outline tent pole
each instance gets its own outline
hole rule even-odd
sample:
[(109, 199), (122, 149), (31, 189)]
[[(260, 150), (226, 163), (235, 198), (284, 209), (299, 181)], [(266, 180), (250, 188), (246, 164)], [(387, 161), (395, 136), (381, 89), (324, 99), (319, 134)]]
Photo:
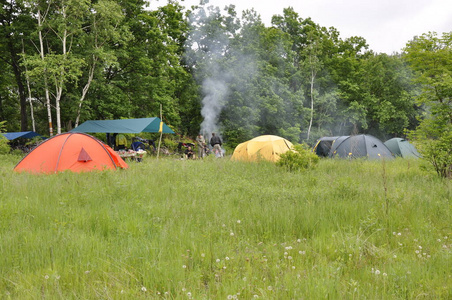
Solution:
[[(160, 136), (158, 145), (157, 158), (158, 159), (159, 159), (159, 155), (161, 143), (163, 131), (163, 127), (161, 123), (160, 126)], [(160, 121), (163, 122), (162, 113), (162, 104), (160, 104)]]

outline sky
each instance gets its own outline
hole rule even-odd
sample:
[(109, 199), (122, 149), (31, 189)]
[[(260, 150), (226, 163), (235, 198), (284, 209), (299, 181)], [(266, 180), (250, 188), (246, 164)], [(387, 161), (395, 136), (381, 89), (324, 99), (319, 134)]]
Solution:
[[(210, 0), (208, 4), (222, 8), (229, 4), (235, 5), (239, 16), (243, 10), (254, 8), (266, 25), (270, 27), (272, 15), (282, 15), (284, 8), (293, 7), (302, 19), (310, 17), (315, 23), (325, 27), (335, 27), (339, 32), (342, 39), (354, 36), (364, 37), (373, 52), (391, 54), (401, 51), (408, 41), (412, 40), (414, 36), (418, 36), (431, 31), (436, 32), (440, 35), (444, 32), (452, 32), (452, 0), (279, 0), (275, 1), (265, 0)], [(149, 0), (151, 9), (167, 4), (167, 0)], [(189, 7), (199, 4), (199, 0), (179, 0), (182, 6)]]

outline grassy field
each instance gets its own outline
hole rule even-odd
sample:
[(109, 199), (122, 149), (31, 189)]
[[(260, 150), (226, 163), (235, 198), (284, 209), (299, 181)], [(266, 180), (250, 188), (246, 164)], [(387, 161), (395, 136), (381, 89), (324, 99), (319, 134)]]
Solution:
[(148, 158), (142, 163), (131, 163), (128, 170), (101, 173), (37, 175), (13, 173), (12, 169), (21, 157), (2, 156), (0, 166), (0, 299), (308, 299), (452, 299), (452, 182), (438, 177), (418, 161), (400, 159), (383, 163), (363, 161), (322, 160), (316, 169), (300, 173), (289, 173), (270, 163), (242, 163), (210, 158), (203, 161), (159, 160)]

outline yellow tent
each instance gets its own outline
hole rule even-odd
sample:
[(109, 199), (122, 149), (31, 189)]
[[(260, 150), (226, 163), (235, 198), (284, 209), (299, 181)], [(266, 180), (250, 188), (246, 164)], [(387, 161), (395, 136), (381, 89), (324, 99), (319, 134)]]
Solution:
[(278, 161), (280, 157), (280, 154), (284, 153), (292, 149), (293, 145), (291, 142), (281, 137), (276, 136), (272, 135), (264, 135), (252, 139), (246, 142), (239, 144), (235, 149), (231, 159), (232, 160), (257, 161), (256, 160), (262, 159), (274, 162)]

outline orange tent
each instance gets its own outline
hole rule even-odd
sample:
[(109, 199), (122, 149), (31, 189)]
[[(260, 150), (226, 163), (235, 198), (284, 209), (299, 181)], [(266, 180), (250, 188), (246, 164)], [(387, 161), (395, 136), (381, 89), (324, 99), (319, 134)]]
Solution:
[(75, 172), (123, 168), (128, 168), (128, 166), (120, 156), (110, 147), (94, 137), (84, 133), (75, 133), (69, 132), (54, 136), (39, 145), (21, 160), (16, 166), (14, 170), (19, 172), (24, 171), (35, 173), (56, 173), (62, 171), (69, 170)]

